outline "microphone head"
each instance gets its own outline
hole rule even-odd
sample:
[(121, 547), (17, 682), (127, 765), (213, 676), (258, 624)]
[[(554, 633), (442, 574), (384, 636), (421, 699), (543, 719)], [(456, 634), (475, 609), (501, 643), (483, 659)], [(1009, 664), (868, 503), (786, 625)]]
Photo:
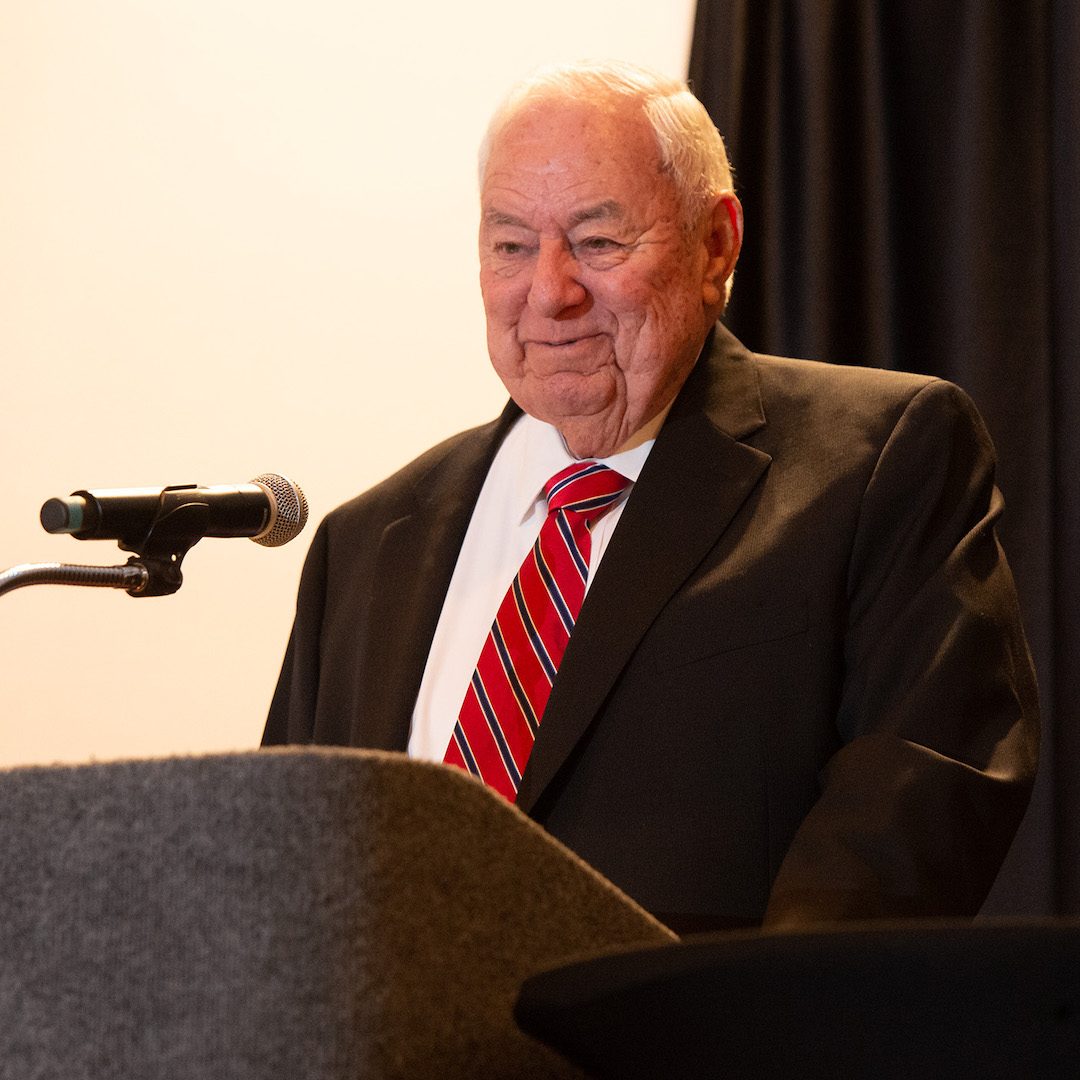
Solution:
[(305, 495), (297, 484), (282, 475), (267, 473), (255, 477), (251, 482), (265, 490), (271, 502), (272, 510), (268, 523), (261, 533), (250, 538), (256, 543), (268, 547), (280, 546), (295, 538), (304, 529), (308, 516), (308, 505)]

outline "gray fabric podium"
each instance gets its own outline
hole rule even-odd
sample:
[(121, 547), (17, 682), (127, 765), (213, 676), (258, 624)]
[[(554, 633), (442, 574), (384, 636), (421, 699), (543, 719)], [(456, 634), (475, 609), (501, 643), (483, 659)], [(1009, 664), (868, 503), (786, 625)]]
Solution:
[(16, 768), (0, 772), (0, 1077), (21, 1080), (324, 1078), (554, 1078), (582, 1076), (578, 1069), (518, 1029), (511, 1014), (521, 982), (533, 973), (609, 949), (672, 942), (673, 935), (509, 804), (460, 771), (376, 752), (285, 749), (245, 753), (73, 766)]

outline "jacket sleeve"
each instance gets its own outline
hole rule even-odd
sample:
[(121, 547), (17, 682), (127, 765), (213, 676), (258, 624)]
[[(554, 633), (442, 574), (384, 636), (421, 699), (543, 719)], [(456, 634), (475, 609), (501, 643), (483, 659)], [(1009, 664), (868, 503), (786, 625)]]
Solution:
[(837, 719), (842, 745), (820, 773), (820, 797), (795, 834), (772, 888), (765, 927), (784, 928), (831, 920), (975, 914), (988, 893), (1027, 806), (1036, 767), (1039, 723), (1036, 683), (1011, 576), (993, 528), (1003, 503), (994, 483), (994, 452), (987, 432), (968, 398), (952, 384), (935, 381), (915, 395), (891, 433), (864, 493), (849, 564), (842, 697)]

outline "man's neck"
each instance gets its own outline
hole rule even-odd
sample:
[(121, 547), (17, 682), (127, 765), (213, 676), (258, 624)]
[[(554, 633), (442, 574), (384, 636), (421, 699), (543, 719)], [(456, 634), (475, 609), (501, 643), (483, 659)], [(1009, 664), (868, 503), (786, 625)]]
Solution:
[[(641, 427), (621, 445), (609, 455), (588, 455), (588, 457), (607, 457), (637, 448), (646, 442), (655, 438), (663, 424), (674, 402), (674, 398), (649, 421)], [(560, 432), (564, 445), (571, 456), (581, 460), (571, 449), (564, 435)]]

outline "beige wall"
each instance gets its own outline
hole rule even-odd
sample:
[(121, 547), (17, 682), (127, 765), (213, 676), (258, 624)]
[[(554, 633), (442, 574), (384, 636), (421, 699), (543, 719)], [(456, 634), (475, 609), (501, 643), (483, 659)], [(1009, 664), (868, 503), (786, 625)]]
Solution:
[[(0, 570), (26, 562), (120, 563), (125, 557), (114, 544), (45, 535), (37, 521), (42, 501), (81, 488), (245, 481), (263, 470), (290, 474), (305, 488), (315, 520), (446, 434), (494, 416), (505, 396), (487, 366), (475, 266), (475, 148), (489, 111), (512, 80), (540, 62), (584, 56), (616, 55), (685, 74), (693, 0), (557, 0), (517, 5), (498, 0), (380, 4), (358, 0), (5, 0), (0, 18)], [(184, 587), (173, 597), (137, 600), (112, 590), (30, 586), (0, 597), (0, 765), (200, 752), (256, 746), (285, 644), (310, 529), (289, 547), (267, 551), (245, 540), (204, 540), (187, 555)]]

